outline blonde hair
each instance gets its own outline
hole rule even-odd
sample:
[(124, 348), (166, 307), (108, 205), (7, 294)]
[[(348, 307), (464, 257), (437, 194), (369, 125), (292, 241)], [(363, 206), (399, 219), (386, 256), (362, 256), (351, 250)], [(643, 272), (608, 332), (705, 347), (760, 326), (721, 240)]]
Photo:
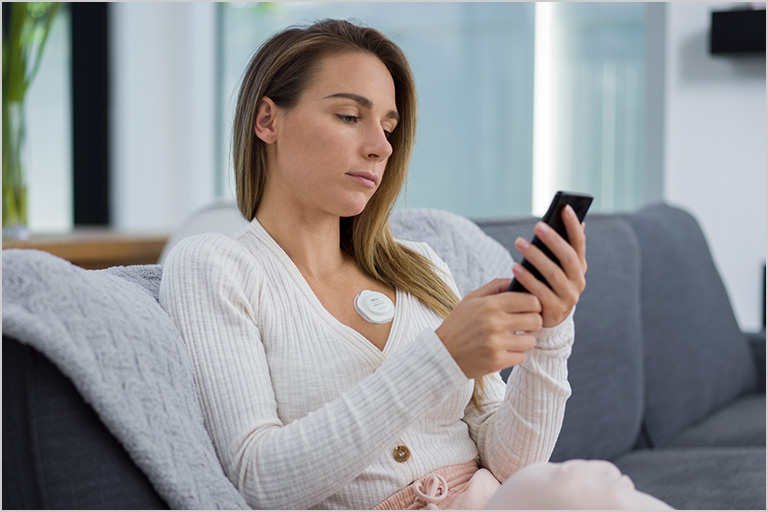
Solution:
[(240, 212), (249, 222), (256, 216), (267, 177), (266, 144), (254, 135), (257, 107), (263, 98), (268, 97), (281, 108), (290, 108), (296, 105), (305, 87), (311, 80), (322, 58), (331, 54), (358, 52), (371, 54), (382, 60), (394, 80), (396, 106), (400, 119), (389, 139), (392, 149), (382, 181), (363, 211), (355, 216), (341, 219), (341, 247), (354, 258), (363, 271), (386, 285), (410, 293), (439, 315), (446, 317), (460, 300), (440, 276), (428, 258), (394, 241), (389, 226), (389, 217), (405, 181), (416, 134), (417, 109), (415, 84), (409, 64), (401, 49), (380, 32), (372, 28), (358, 26), (346, 21), (327, 19), (306, 27), (291, 27), (278, 33), (265, 42), (252, 58), (243, 78), (237, 101), (233, 130), (233, 155), (237, 201)]

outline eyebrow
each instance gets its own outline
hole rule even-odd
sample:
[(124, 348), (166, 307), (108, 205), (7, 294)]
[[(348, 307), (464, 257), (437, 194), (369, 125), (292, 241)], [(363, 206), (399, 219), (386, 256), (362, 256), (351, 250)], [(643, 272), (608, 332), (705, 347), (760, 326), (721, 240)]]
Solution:
[[(325, 97), (324, 99), (338, 98), (342, 98), (349, 99), (355, 102), (368, 109), (372, 109), (373, 105), (372, 101), (370, 99), (363, 96), (351, 93), (335, 93)], [(386, 117), (399, 121), (400, 117), (398, 113), (394, 110), (392, 110), (387, 113)]]

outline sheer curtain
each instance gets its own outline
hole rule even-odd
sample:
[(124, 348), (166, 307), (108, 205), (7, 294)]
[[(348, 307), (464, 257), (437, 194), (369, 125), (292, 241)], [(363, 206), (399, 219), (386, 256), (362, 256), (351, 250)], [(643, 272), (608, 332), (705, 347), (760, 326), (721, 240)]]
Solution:
[[(537, 29), (548, 33), (547, 47), (543, 53), (537, 51), (536, 65), (553, 70), (544, 79), (551, 80), (551, 86), (536, 84), (536, 92), (544, 97), (537, 97), (537, 122), (540, 103), (549, 104), (552, 114), (545, 118), (545, 125), (538, 131), (534, 193), (534, 210), (542, 214), (553, 192), (559, 188), (588, 191), (596, 197), (593, 209), (605, 211), (634, 209), (645, 201), (642, 172), (661, 172), (661, 169), (645, 170), (646, 54), (646, 3), (550, 3), (537, 5)], [(539, 152), (549, 152), (549, 158), (541, 157)]]

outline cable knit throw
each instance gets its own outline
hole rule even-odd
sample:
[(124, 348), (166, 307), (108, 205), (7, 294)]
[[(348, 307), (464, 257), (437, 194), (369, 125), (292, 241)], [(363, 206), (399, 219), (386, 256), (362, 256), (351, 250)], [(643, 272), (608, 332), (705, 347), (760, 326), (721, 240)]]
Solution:
[(101, 271), (87, 271), (48, 253), (32, 250), (4, 250), (2, 257), (2, 323), (3, 333), (31, 346), (49, 358), (73, 383), (83, 397), (94, 409), (104, 424), (119, 441), (170, 507), (176, 509), (247, 509), (245, 501), (224, 474), (204, 425), (186, 349), (178, 331), (156, 300), (161, 274), (160, 266), (116, 267)]

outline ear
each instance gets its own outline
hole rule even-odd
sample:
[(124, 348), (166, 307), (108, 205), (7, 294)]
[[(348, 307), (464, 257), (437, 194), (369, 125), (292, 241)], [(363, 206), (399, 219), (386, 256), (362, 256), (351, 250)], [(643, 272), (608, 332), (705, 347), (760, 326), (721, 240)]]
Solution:
[(271, 144), (276, 142), (276, 129), (275, 122), (278, 109), (277, 105), (269, 98), (265, 96), (261, 101), (257, 108), (256, 119), (254, 128), (254, 132), (257, 137), (267, 144)]

